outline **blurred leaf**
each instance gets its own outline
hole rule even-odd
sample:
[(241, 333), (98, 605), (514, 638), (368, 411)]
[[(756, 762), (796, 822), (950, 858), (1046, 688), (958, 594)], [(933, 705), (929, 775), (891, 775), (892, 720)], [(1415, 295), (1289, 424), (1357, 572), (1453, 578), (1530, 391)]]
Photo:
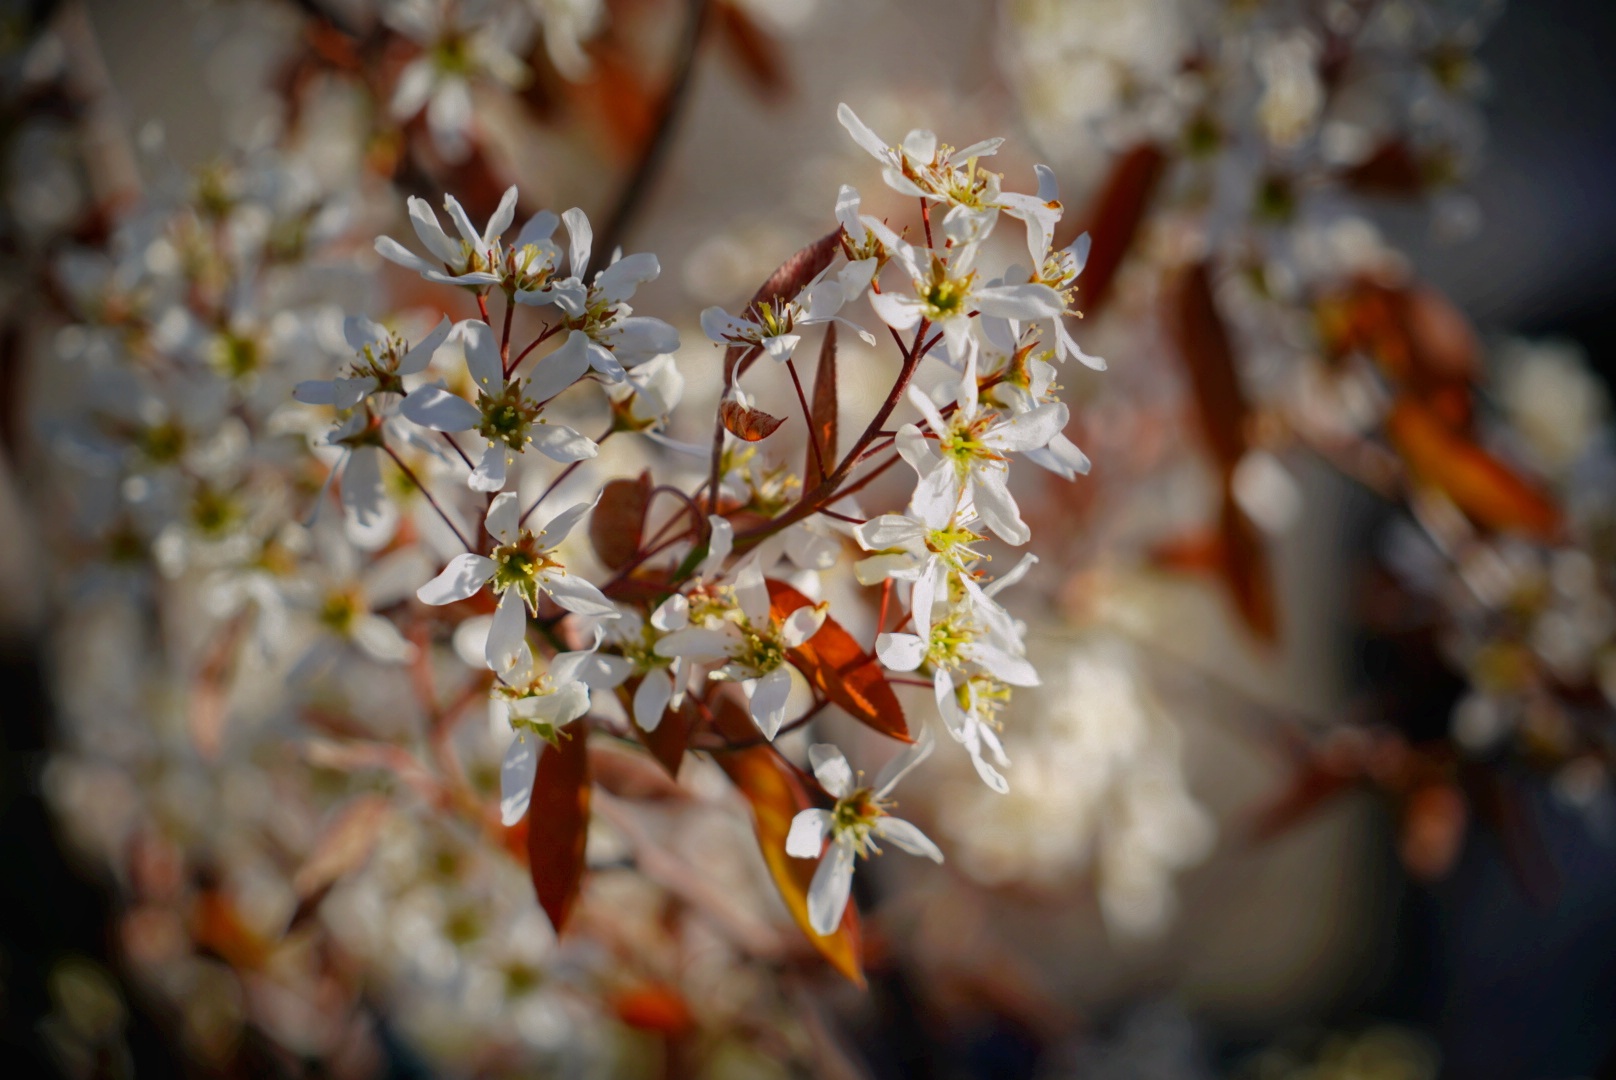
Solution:
[[(654, 731), (647, 732), (634, 725), (635, 735), (671, 777), (676, 780), (692, 733), (700, 719), (693, 700), (687, 694), (680, 707), (665, 710), (661, 721)], [(632, 713), (631, 704), (627, 710)]]
[[(792, 664), (831, 701), (868, 726), (886, 736), (912, 743), (901, 706), (877, 659), (863, 650), (852, 636), (833, 619), (827, 618), (818, 632), (805, 643), (787, 652)], [(782, 619), (802, 607), (811, 606), (811, 601), (789, 585), (769, 579), (767, 585), (774, 614)]]
[(558, 934), (562, 931), (580, 891), (584, 871), (590, 796), (589, 756), (587, 750), (587, 728), (581, 719), (561, 729), (562, 736), (556, 744), (545, 746), (539, 758), (528, 815), (527, 845), (530, 873), (540, 903)]
[(589, 770), (593, 782), (609, 793), (623, 799), (646, 801), (686, 800), (690, 793), (672, 781), (665, 770), (647, 756), (611, 744), (599, 743), (589, 749)]
[(1057, 243), (1062, 248), (1084, 232), (1090, 234), (1091, 246), (1088, 261), (1079, 280), (1079, 304), (1086, 314), (1097, 314), (1107, 301), (1117, 273), (1132, 246), (1166, 164), (1165, 156), (1154, 144), (1145, 143), (1125, 152), (1117, 159), (1104, 185), (1069, 233), (1063, 232)]
[(720, 406), (720, 415), (725, 428), (732, 434), (748, 442), (757, 442), (766, 438), (779, 428), (784, 419), (776, 417), (762, 410), (745, 406), (734, 400), (724, 400)]
[(1198, 418), (1213, 458), (1225, 474), (1232, 472), (1247, 450), (1245, 427), (1247, 410), (1229, 339), (1212, 291), (1209, 270), (1203, 262), (1179, 270), (1167, 283), (1168, 326), (1191, 382)]
[(1220, 537), (1224, 555), (1224, 581), (1246, 626), (1261, 639), (1270, 642), (1277, 640), (1279, 628), (1277, 607), (1266, 545), (1260, 532), (1230, 494), (1226, 491), (1219, 524)]
[(1366, 159), (1344, 171), (1343, 178), (1348, 186), (1364, 194), (1393, 197), (1409, 197), (1421, 194), (1425, 186), (1425, 177), (1419, 163), (1406, 141), (1398, 139), (1384, 142)]
[(813, 492), (825, 478), (819, 467), (822, 461), (833, 469), (838, 448), (837, 351), (837, 325), (833, 322), (828, 324), (820, 354), (811, 397), (811, 417), (809, 437), (819, 449), (819, 456), (814, 453), (811, 444), (807, 451), (803, 488), (805, 492)]
[[(751, 805), (756, 833), (762, 855), (781, 896), (797, 925), (830, 964), (861, 988), (865, 985), (860, 963), (860, 931), (856, 905), (850, 902), (836, 933), (826, 938), (815, 934), (808, 920), (807, 893), (818, 861), (793, 858), (786, 854), (785, 843), (795, 813), (815, 805), (796, 770), (769, 745), (761, 745), (717, 753), (714, 758)], [(740, 706), (728, 697), (716, 700), (715, 711), (727, 710), (751, 728)]]
[(661, 112), (663, 92), (646, 77), (646, 65), (626, 49), (608, 39), (591, 50), (591, 67), (585, 79), (564, 84), (586, 111), (589, 129), (604, 132), (609, 138), (609, 148), (623, 160), (631, 160), (655, 135)]
[(727, 0), (716, 0), (710, 12), (725, 50), (751, 85), (766, 102), (777, 103), (787, 96), (791, 88), (784, 54), (778, 41), (758, 24), (744, 8)]
[(192, 935), (198, 946), (239, 970), (252, 971), (261, 969), (269, 959), (273, 951), (271, 944), (246, 924), (232, 898), (220, 888), (210, 887), (202, 890), (197, 897), (192, 914)]
[(1561, 515), (1553, 501), (1479, 446), (1441, 421), (1431, 410), (1407, 395), (1396, 402), (1386, 422), (1388, 436), (1416, 479), (1441, 491), (1473, 521), (1484, 528), (1524, 534), (1551, 543), (1561, 531)]
[(642, 539), (644, 523), (653, 483), (648, 469), (636, 479), (616, 479), (606, 484), (590, 519), (589, 534), (595, 553), (606, 568), (616, 570), (627, 564), (638, 554)]
[(1426, 882), (1444, 878), (1457, 860), (1468, 823), (1468, 809), (1459, 788), (1450, 783), (1431, 783), (1415, 788), (1404, 800), (1398, 847), (1401, 860), (1411, 875)]
[(620, 1020), (629, 1027), (673, 1037), (688, 1033), (694, 1026), (694, 1017), (682, 994), (672, 987), (658, 983), (644, 983), (616, 993), (611, 1000), (611, 1005)]

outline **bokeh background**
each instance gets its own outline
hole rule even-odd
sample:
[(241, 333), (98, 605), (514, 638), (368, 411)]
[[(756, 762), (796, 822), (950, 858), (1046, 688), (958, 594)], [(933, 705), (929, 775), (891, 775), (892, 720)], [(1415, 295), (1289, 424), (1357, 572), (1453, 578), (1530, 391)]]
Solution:
[[(1374, 547), (1391, 509), (1308, 457), (1287, 460), (1310, 494), (1307, 517), (1277, 545), (1275, 564), (1287, 629), (1278, 650), (1252, 650), (1231, 631), (1214, 589), (1153, 593), (1120, 654), (1147, 671), (1158, 709), (1171, 715), (1186, 786), (1216, 832), (1178, 874), (1176, 907), (1158, 932), (1137, 939), (1109, 931), (1092, 880), (1081, 872), (1057, 887), (944, 888), (908, 866), (883, 875), (868, 901), (892, 912), (894, 960), (872, 966), (869, 991), (822, 990), (849, 1074), (882, 1077), (1616, 1076), (1616, 818), (1567, 807), (1544, 776), (1519, 779), (1522, 812), (1530, 821), (1527, 881), (1511, 836), (1471, 828), (1446, 873), (1422, 881), (1399, 862), (1398, 816), (1372, 791), (1348, 790), (1270, 840), (1246, 841), (1241, 831), (1253, 808), (1286, 786), (1293, 765), (1275, 728), (1315, 729), (1351, 703), (1388, 688), (1445, 715), (1456, 695), (1445, 670), (1395, 661), (1358, 619), (1359, 553)], [(833, 118), (837, 101), (850, 101), (883, 133), (926, 125), (961, 143), (988, 132), (1011, 136), (1002, 168), (1023, 177), (1040, 154), (1006, 74), (1004, 9), (982, 0), (774, 0), (756, 6), (777, 70), (763, 80), (718, 46), (698, 50), (687, 99), (626, 233), (633, 249), (659, 252), (667, 279), (656, 314), (735, 302), (822, 226), (835, 185), (850, 176), (871, 192), (877, 181)], [(348, 1075), (245, 1038), (227, 1063), (200, 1061), (132, 968), (115, 932), (121, 903), (114, 875), (75, 846), (44, 798), (58, 727), (46, 643), (60, 601), (29, 470), (30, 401), (52, 372), (18, 357), (12, 334), (3, 387), (5, 466), (0, 514), (0, 688), (5, 754), (0, 786), (0, 1023), (10, 1075)], [(1434, 236), (1427, 214), (1396, 207), (1376, 210), (1387, 239), (1491, 341), (1517, 337), (1572, 341), (1607, 386), (1616, 367), (1616, 11), (1598, 0), (1517, 0), (1494, 21), (1476, 55), (1486, 71), (1486, 146), (1467, 184), (1479, 226), (1462, 240)], [(164, 160), (189, 168), (213, 160), (258, 107), (244, 53), (217, 45), (221, 9), (177, 0), (8, 3), (8, 42), (20, 48), (37, 28), (66, 20), (99, 43), (107, 124), (131, 147), (161, 131)], [(502, 166), (553, 204), (606, 214), (625, 169), (569, 150), (561, 136), (516, 145)], [(10, 238), (48, 211), (46, 157), (16, 110), (5, 128)], [(377, 997), (375, 1075), (422, 1076), (454, 1071), (388, 1029), (386, 998)], [(628, 4), (638, 34), (671, 50), (680, 28), (678, 5)], [(1069, 208), (1102, 181), (1108, 161), (1100, 152), (1062, 164)], [(1151, 359), (1106, 353), (1119, 380)], [(263, 3), (266, 26), (308, 14)], [(1088, 702), (1113, 701), (1091, 684), (1071, 693)], [(979, 793), (941, 798), (969, 814)], [(63, 1046), (117, 1047), (84, 1057)]]

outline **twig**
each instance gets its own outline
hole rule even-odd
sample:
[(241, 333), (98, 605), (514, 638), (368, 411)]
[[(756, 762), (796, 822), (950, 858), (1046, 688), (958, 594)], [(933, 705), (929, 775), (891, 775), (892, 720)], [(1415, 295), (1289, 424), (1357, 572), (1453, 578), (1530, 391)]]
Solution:
[(395, 464), (423, 495), (429, 503), (464, 546), (467, 552), (475, 550), (471, 543), (430, 492), (393, 448), (384, 443), (382, 447)]

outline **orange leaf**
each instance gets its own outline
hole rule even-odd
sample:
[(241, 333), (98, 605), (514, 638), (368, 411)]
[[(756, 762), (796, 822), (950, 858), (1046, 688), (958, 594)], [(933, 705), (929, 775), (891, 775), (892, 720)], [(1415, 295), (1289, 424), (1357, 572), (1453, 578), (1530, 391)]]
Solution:
[(644, 521), (653, 484), (648, 470), (635, 479), (617, 479), (606, 484), (590, 520), (589, 535), (595, 551), (603, 565), (612, 570), (618, 569), (632, 560), (638, 552), (643, 534)]
[[(807, 641), (788, 652), (792, 664), (828, 698), (855, 718), (884, 735), (907, 742), (912, 742), (901, 707), (877, 659), (863, 650), (852, 636), (834, 620), (827, 618), (817, 633)], [(775, 580), (767, 580), (773, 614), (782, 619), (799, 608), (811, 605), (811, 601), (789, 585)]]
[(819, 467), (822, 461), (833, 468), (838, 447), (837, 354), (837, 328), (834, 322), (827, 326), (816, 372), (811, 401), (810, 437), (821, 453), (815, 455), (812, 444), (808, 449), (804, 474), (803, 491), (813, 492), (825, 478)]
[[(849, 902), (837, 932), (825, 938), (815, 934), (809, 922), (806, 895), (818, 862), (790, 857), (784, 847), (795, 814), (814, 805), (796, 770), (769, 745), (715, 754), (714, 758), (751, 805), (756, 835), (764, 860), (780, 894), (797, 925), (831, 965), (862, 988), (864, 979), (860, 963), (860, 931), (856, 906)], [(727, 697), (717, 703), (718, 708), (737, 708)]]
[(1503, 463), (1442, 422), (1431, 410), (1406, 395), (1395, 404), (1386, 422), (1388, 436), (1416, 479), (1440, 490), (1477, 524), (1497, 531), (1522, 533), (1545, 542), (1554, 541), (1561, 529), (1561, 514), (1553, 502)]
[(676, 1038), (690, 1031), (694, 1025), (694, 1018), (684, 998), (677, 990), (661, 984), (647, 983), (620, 992), (612, 997), (612, 1007), (621, 1021), (631, 1027)]
[(758, 442), (772, 434), (783, 422), (783, 418), (776, 417), (762, 410), (745, 406), (732, 399), (723, 401), (720, 406), (720, 414), (725, 428), (738, 437), (748, 442)]
[(1087, 314), (1097, 313), (1107, 300), (1115, 277), (1134, 241), (1166, 163), (1166, 158), (1156, 146), (1146, 143), (1125, 152), (1116, 162), (1106, 182), (1071, 232), (1056, 241), (1063, 248), (1084, 231), (1090, 235), (1091, 247), (1087, 263), (1079, 280), (1081, 305)]
[(537, 767), (528, 815), (527, 843), (530, 872), (539, 901), (558, 934), (562, 931), (579, 893), (585, 869), (585, 850), (589, 815), (590, 785), (586, 727), (578, 720), (563, 728), (557, 744), (544, 747)]

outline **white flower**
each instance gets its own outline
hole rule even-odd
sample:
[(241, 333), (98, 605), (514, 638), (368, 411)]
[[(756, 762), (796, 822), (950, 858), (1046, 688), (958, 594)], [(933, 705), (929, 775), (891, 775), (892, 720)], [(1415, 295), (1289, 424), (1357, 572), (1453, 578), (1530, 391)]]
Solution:
[(835, 933), (849, 900), (855, 858), (881, 852), (874, 839), (887, 840), (904, 851), (943, 863), (943, 852), (913, 824), (887, 814), (888, 796), (901, 778), (930, 755), (934, 743), (929, 731), (924, 729), (916, 742), (893, 758), (879, 773), (872, 787), (855, 786), (855, 776), (844, 755), (833, 745), (816, 744), (810, 748), (810, 758), (817, 781), (837, 801), (833, 810), (807, 809), (795, 815), (786, 842), (787, 853), (796, 858), (819, 858), (827, 840), (829, 845), (810, 884), (807, 900), (811, 927), (821, 936)]
[(386, 392), (402, 397), (405, 393), (403, 378), (423, 372), (437, 350), (449, 336), (452, 324), (446, 317), (413, 347), (374, 321), (361, 317), (350, 317), (344, 321), (344, 334), (355, 355), (347, 374), (330, 380), (308, 380), (298, 383), (293, 391), (294, 399), (304, 404), (332, 406), (340, 410), (352, 409), (374, 394)]
[(590, 365), (611, 383), (622, 381), (625, 369), (677, 351), (680, 343), (676, 329), (659, 319), (633, 315), (629, 303), (639, 285), (655, 280), (660, 274), (660, 262), (653, 253), (638, 253), (626, 256), (615, 253), (612, 262), (587, 285), (583, 282), (592, 256), (593, 229), (583, 211), (575, 207), (561, 214), (569, 233), (569, 277), (555, 279), (545, 290), (516, 293), (515, 301), (529, 305), (554, 304), (562, 314), (562, 326), (588, 336)]
[(437, 265), (413, 253), (391, 237), (384, 236), (376, 238), (375, 249), (383, 258), (416, 272), (430, 282), (481, 287), (499, 284), (503, 281), (497, 251), (500, 238), (513, 222), (518, 190), (514, 185), (507, 189), (484, 230), (478, 233), (457, 200), (452, 195), (445, 195), (444, 205), (459, 235), (458, 239), (450, 239), (425, 200), (412, 196), (407, 201), (410, 220), (420, 241), (438, 261)]
[(876, 340), (868, 331), (838, 314), (845, 304), (863, 294), (869, 285), (878, 263), (873, 257), (845, 264), (834, 279), (827, 278), (828, 270), (822, 272), (793, 299), (777, 298), (769, 302), (753, 304), (741, 317), (733, 316), (720, 307), (711, 307), (701, 312), (701, 326), (711, 340), (725, 346), (759, 347), (774, 360), (782, 362), (790, 358), (801, 339), (800, 328), (834, 321), (849, 327), (871, 346)]
[(594, 654), (594, 649), (556, 654), (545, 674), (534, 674), (529, 666), (494, 689), (490, 706), (507, 721), (515, 733), (503, 757), (501, 769), (501, 821), (506, 826), (516, 825), (528, 810), (538, 762), (544, 743), (553, 743), (562, 736), (560, 728), (589, 712), (591, 691), (582, 673)]
[(944, 220), (943, 229), (958, 234), (960, 241), (943, 251), (916, 249), (879, 222), (865, 220), (912, 282), (912, 290), (870, 293), (870, 304), (884, 323), (899, 331), (911, 330), (923, 320), (943, 331), (949, 353), (957, 357), (966, 354), (974, 316), (983, 315), (1018, 321), (1029, 321), (1057, 316), (1065, 311), (1065, 303), (1055, 290), (1038, 281), (1012, 285), (980, 283), (973, 266), (979, 245), (992, 219), (956, 208)]
[(618, 618), (605, 627), (605, 640), (620, 655), (601, 655), (595, 660), (599, 675), (590, 685), (600, 689), (613, 689), (637, 674), (641, 678), (630, 703), (634, 722), (644, 731), (655, 731), (670, 705), (678, 709), (685, 689), (686, 663), (683, 658), (669, 658), (656, 651), (656, 646), (665, 634), (684, 629), (688, 624), (689, 604), (684, 594), (675, 593), (662, 602), (646, 620), (634, 609), (618, 606)]
[(933, 132), (919, 129), (911, 130), (899, 146), (890, 146), (861, 121), (848, 105), (838, 105), (838, 119), (854, 140), (883, 166), (882, 175), (888, 186), (899, 193), (976, 208), (995, 205), (999, 196), (999, 175), (976, 168), (976, 160), (995, 154), (1004, 141), (1001, 137), (984, 140), (959, 150), (939, 144)]
[(520, 85), (528, 75), (525, 66), (507, 47), (511, 28), (502, 20), (485, 20), (474, 26), (469, 12), (457, 18), (456, 5), (435, 3), (430, 0), (397, 0), (385, 8), (385, 19), (397, 29), (423, 46), (423, 53), (401, 70), (389, 107), (394, 120), (406, 121), (426, 109), (427, 123), (438, 152), (449, 162), (459, 162), (467, 156), (474, 114), (470, 78), (484, 74), (509, 87)]
[(488, 584), (500, 600), (486, 641), (485, 658), (490, 669), (500, 674), (520, 666), (528, 652), (526, 642), (526, 613), (537, 614), (539, 597), (545, 594), (565, 610), (588, 616), (616, 617), (617, 611), (595, 585), (568, 571), (555, 556), (556, 549), (582, 518), (593, 508), (594, 502), (576, 504), (557, 515), (535, 533), (520, 527), (518, 496), (513, 492), (503, 492), (492, 500), (484, 525), (497, 544), (489, 557), (469, 552), (455, 557), (439, 575), (416, 592), (422, 603), (444, 605), (467, 599)]
[(462, 345), (469, 370), (479, 391), (476, 405), (435, 384), (417, 388), (404, 400), (400, 411), (410, 421), (433, 430), (449, 432), (476, 430), (487, 442), (483, 456), (467, 480), (471, 489), (488, 492), (503, 490), (511, 464), (530, 446), (556, 461), (572, 462), (597, 456), (597, 444), (567, 426), (550, 423), (540, 415), (548, 402), (585, 375), (590, 361), (588, 340), (582, 332), (573, 331), (562, 346), (535, 364), (530, 375), (507, 380), (493, 329), (479, 320), (466, 320), (455, 325), (451, 336)]
[(921, 477), (912, 499), (922, 507), (939, 500), (956, 505), (962, 497), (969, 498), (986, 526), (1008, 544), (1025, 544), (1031, 535), (1007, 486), (1008, 466), (1005, 453), (1045, 448), (1064, 429), (1069, 415), (1064, 404), (1042, 403), (1026, 413), (1007, 415), (983, 408), (979, 402), (974, 350), (957, 385), (954, 412), (946, 418), (926, 394), (911, 386), (909, 399), (922, 413), (937, 440), (937, 452), (916, 425), (906, 424), (899, 431), (895, 442), (900, 453)]
[(655, 645), (657, 654), (694, 663), (727, 661), (709, 677), (740, 682), (748, 698), (751, 717), (766, 737), (773, 740), (783, 723), (792, 680), (786, 652), (806, 642), (821, 628), (826, 618), (825, 604), (801, 607), (782, 620), (774, 614), (757, 558), (748, 558), (735, 569), (733, 585), (723, 588), (706, 587), (707, 594), (691, 613), (691, 625), (668, 634)]

